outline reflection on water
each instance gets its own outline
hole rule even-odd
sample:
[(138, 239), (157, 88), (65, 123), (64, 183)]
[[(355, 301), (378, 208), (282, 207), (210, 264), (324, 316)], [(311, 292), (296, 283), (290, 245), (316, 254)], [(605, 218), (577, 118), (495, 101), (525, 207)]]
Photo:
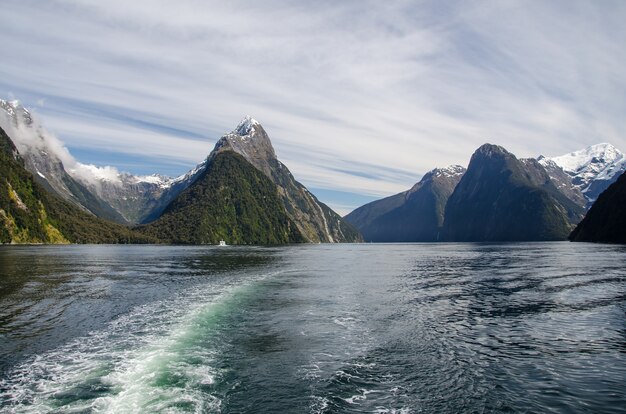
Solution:
[(318, 245), (271, 248), (136, 246), (92, 246), (0, 247), (0, 411), (14, 412), (387, 412), (623, 412), (626, 405), (626, 273), (623, 247), (562, 243), (507, 244)]

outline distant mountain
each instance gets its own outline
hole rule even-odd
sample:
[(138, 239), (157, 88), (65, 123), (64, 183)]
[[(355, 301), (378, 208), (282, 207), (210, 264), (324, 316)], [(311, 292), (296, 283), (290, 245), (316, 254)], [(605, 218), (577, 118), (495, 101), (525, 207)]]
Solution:
[(443, 224), (445, 207), (449, 197), (465, 172), (465, 168), (456, 165), (445, 168), (435, 169), (424, 175), (422, 179), (409, 190), (399, 194), (369, 203), (355, 210), (346, 216), (345, 220), (353, 224), (363, 235), (365, 241), (382, 242), (430, 242), (439, 240), (441, 228)]
[(467, 170), (447, 202), (443, 230), (446, 240), (453, 241), (516, 241), (565, 240), (572, 227), (571, 218), (577, 214), (569, 210), (573, 207), (565, 197), (559, 196), (558, 190), (541, 176), (546, 173), (538, 168), (538, 163), (524, 163), (500, 146), (485, 144), (473, 154)]
[(603, 192), (599, 196), (585, 217), (574, 230), (568, 238), (573, 241), (581, 241), (611, 243), (626, 243), (626, 173), (622, 173), (617, 180), (613, 183)]
[(584, 195), (587, 209), (591, 206), (600, 194), (626, 170), (626, 156), (611, 144), (603, 143), (590, 146), (584, 149), (560, 156), (551, 158), (539, 157), (539, 160), (554, 180), (564, 183), (562, 175), (555, 166), (560, 167), (569, 178), (574, 187)]
[(134, 232), (123, 226), (100, 219), (57, 197), (42, 187), (26, 169), (24, 161), (15, 145), (4, 130), (0, 128), (0, 243), (125, 243), (156, 242), (153, 238)]
[(278, 187), (281, 200), (289, 218), (293, 221), (306, 241), (311, 242), (357, 242), (362, 240), (360, 233), (331, 209), (322, 203), (301, 184), (296, 181), (286, 166), (277, 159), (274, 149), (267, 134), (259, 122), (248, 116), (244, 118), (234, 130), (220, 139), (209, 157), (209, 163), (216, 156), (225, 151), (233, 151), (243, 156), (247, 161), (264, 174)]
[(158, 218), (171, 201), (196, 180), (206, 167), (206, 159), (187, 173), (177, 178), (164, 177), (159, 175), (139, 176), (126, 173), (117, 173), (113, 178), (103, 177), (96, 180), (83, 180), (85, 186), (93, 193), (104, 200), (118, 212), (128, 224), (142, 224), (151, 222)]
[(222, 151), (212, 156), (207, 167), (197, 180), (175, 198), (168, 206), (160, 218), (149, 224), (138, 228), (138, 230), (170, 243), (195, 244), (216, 244), (221, 240), (225, 240), (230, 244), (281, 244), (305, 241), (295, 223), (289, 218), (281, 200), (278, 187), (266, 176), (240, 155), (232, 151)]

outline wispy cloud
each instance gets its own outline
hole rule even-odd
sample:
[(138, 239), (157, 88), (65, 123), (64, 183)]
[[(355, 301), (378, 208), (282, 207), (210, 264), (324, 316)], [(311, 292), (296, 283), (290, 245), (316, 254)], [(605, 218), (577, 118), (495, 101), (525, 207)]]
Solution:
[[(520, 156), (557, 155), (605, 140), (626, 150), (626, 79), (623, 75), (626, 62), (626, 3), (618, 1), (490, 1), (474, 2), (404, 1), (289, 2), (113, 1), (99, 2), (80, 0), (45, 2), (27, 1), (5, 3), (0, 17), (3, 58), (0, 62), (0, 93), (14, 95), (39, 112), (46, 123), (72, 150), (77, 147), (86, 158), (102, 149), (112, 156), (106, 163), (116, 166), (116, 153), (127, 157), (149, 157), (160, 161), (161, 173), (176, 174), (202, 160), (222, 133), (231, 130), (245, 113), (262, 121), (280, 157), (299, 180), (312, 187), (380, 197), (410, 187), (426, 170), (450, 164), (466, 164), (473, 150), (486, 141), (501, 144)], [(332, 205), (348, 210), (351, 202), (328, 193)]]

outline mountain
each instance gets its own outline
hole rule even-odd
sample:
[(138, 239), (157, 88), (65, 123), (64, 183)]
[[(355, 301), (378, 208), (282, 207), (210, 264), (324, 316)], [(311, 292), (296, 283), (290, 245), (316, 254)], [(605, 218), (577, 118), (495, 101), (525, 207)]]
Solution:
[(181, 193), (176, 198), (165, 210), (159, 219), (137, 229), (167, 242), (181, 244), (216, 244), (221, 240), (225, 240), (230, 244), (281, 244), (305, 241), (295, 223), (288, 217), (279, 194), (278, 187), (266, 176), (240, 155), (232, 151), (223, 151), (211, 157), (207, 167), (196, 181)]
[(0, 100), (0, 126), (8, 130), (13, 138), (17, 138), (16, 143), (25, 162), (25, 166), (34, 176), (38, 183), (61, 198), (96, 216), (124, 224), (146, 223), (156, 219), (173, 199), (193, 182), (206, 165), (206, 160), (186, 174), (177, 178), (170, 178), (157, 175), (139, 176), (119, 172), (109, 167), (102, 168), (77, 162), (56, 138), (38, 123), (35, 117), (17, 101), (8, 101)]
[(35, 122), (30, 112), (23, 107), (18, 101), (8, 101), (0, 100), (0, 126), (10, 133), (12, 137), (23, 137), (16, 141), (26, 168), (34, 175), (36, 181), (45, 188), (65, 200), (85, 211), (100, 217), (122, 223), (126, 221), (114, 208), (87, 188), (83, 183), (68, 174), (58, 154), (45, 139), (46, 131)]
[(539, 160), (550, 174), (554, 181), (564, 181), (558, 170), (555, 174), (555, 166), (560, 168), (569, 178), (572, 185), (582, 193), (586, 200), (586, 208), (590, 207), (601, 193), (621, 175), (626, 169), (626, 156), (611, 144), (603, 143), (590, 146), (584, 149), (560, 156), (551, 158), (539, 157)]
[(124, 243), (155, 242), (153, 238), (134, 232), (123, 226), (100, 219), (57, 197), (43, 188), (25, 168), (25, 163), (17, 148), (4, 130), (0, 128), (0, 243)]
[(603, 192), (598, 197), (596, 201), (587, 213), (585, 217), (574, 230), (568, 238), (572, 241), (581, 241), (611, 243), (626, 243), (626, 207), (626, 173), (622, 173), (617, 180), (613, 183)]
[(524, 172), (531, 184), (544, 190), (550, 194), (567, 212), (567, 216), (570, 224), (574, 225), (580, 222), (584, 216), (585, 210), (585, 197), (573, 186), (562, 185), (551, 176), (543, 165), (537, 159), (529, 158), (527, 159), (519, 159), (524, 168)]
[(445, 168), (435, 169), (424, 175), (422, 179), (409, 190), (402, 193), (369, 203), (355, 210), (346, 216), (345, 220), (353, 224), (362, 234), (366, 241), (381, 242), (430, 242), (439, 240), (440, 231), (444, 221), (444, 212), (447, 201), (465, 172), (465, 168), (456, 165)]
[(280, 197), (288, 216), (296, 226), (306, 241), (311, 242), (357, 242), (362, 240), (361, 236), (358, 231), (327, 206), (322, 203), (301, 184), (296, 181), (286, 166), (277, 159), (274, 149), (267, 134), (261, 124), (247, 115), (232, 132), (221, 137), (209, 157), (209, 162), (222, 152), (231, 151), (239, 154), (274, 183), (278, 188)]
[(103, 176), (95, 180), (84, 180), (84, 185), (94, 194), (106, 202), (122, 216), (125, 222), (132, 224), (144, 224), (156, 220), (162, 213), (172, 200), (196, 180), (206, 167), (206, 159), (187, 173), (177, 178), (164, 177), (156, 174), (147, 176), (138, 176), (126, 173), (116, 173), (112, 176)]
[(589, 201), (582, 192), (581, 189), (572, 182), (572, 177), (563, 170), (563, 168), (556, 164), (553, 160), (540, 156), (536, 161), (541, 165), (546, 172), (557, 189), (577, 205), (586, 210), (589, 204)]
[(447, 202), (443, 230), (446, 241), (518, 241), (565, 240), (572, 227), (569, 217), (574, 216), (575, 212), (568, 212), (570, 205), (557, 195), (558, 191), (553, 184), (546, 183), (542, 173), (534, 163), (524, 163), (500, 146), (484, 144), (472, 156), (467, 170)]

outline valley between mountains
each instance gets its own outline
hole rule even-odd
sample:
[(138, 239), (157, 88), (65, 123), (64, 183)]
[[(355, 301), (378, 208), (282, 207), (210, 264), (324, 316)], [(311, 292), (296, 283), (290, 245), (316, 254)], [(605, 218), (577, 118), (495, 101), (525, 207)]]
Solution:
[(577, 241), (626, 242), (623, 203), (626, 181), (620, 178), (626, 169), (626, 156), (612, 145), (603, 143), (558, 157), (518, 158), (499, 145), (485, 144), (475, 151), (466, 167), (456, 165), (432, 170), (407, 191), (361, 206), (343, 218), (319, 200), (295, 178), (277, 156), (267, 133), (259, 122), (246, 116), (233, 131), (222, 136), (205, 160), (180, 177), (171, 178), (158, 175), (142, 176), (108, 171), (79, 163), (63, 162), (67, 158), (34, 116), (17, 101), (0, 101), (0, 243), (142, 243), (215, 244), (222, 240), (237, 244), (333, 243), (360, 242), (444, 242), (551, 241), (571, 239)]

